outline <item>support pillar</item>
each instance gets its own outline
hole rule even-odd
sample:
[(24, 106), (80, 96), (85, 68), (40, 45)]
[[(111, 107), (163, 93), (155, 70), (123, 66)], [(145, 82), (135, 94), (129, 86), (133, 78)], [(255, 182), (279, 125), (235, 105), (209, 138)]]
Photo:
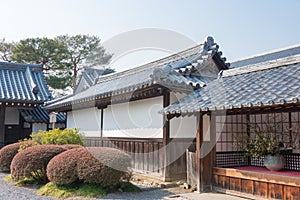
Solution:
[[(196, 148), (197, 168), (197, 172), (198, 176), (197, 183), (197, 191), (200, 193), (204, 192), (208, 192), (212, 190), (213, 185), (212, 178), (213, 180), (212, 174), (213, 168), (215, 165), (215, 153), (216, 149), (215, 148), (216, 139), (215, 128), (215, 120), (210, 117), (210, 120), (203, 120), (203, 115), (199, 113), (198, 119), (199, 123), (197, 131), (196, 140)], [(209, 135), (204, 135), (205, 131), (203, 130), (204, 124), (202, 123), (209, 123), (204, 125), (206, 126), (210, 126), (209, 129)]]
[[(164, 164), (163, 162), (164, 169), (163, 167), (163, 178), (166, 182), (167, 181), (169, 180), (171, 176), (170, 169), (170, 154), (168, 145), (170, 138), (170, 124), (168, 118), (167, 120), (167, 116), (164, 116), (163, 127), (163, 155), (164, 159), (163, 160)], [(168, 92), (163, 95), (163, 105), (164, 109), (165, 107), (169, 106), (170, 102), (170, 93)]]
[(5, 106), (1, 105), (0, 106), (0, 148), (2, 148), (4, 146), (5, 142)]

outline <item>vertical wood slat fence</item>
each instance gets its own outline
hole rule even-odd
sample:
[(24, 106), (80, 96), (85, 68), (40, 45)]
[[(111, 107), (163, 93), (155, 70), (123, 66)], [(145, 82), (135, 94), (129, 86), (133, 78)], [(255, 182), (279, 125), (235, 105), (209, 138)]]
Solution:
[[(162, 138), (110, 138), (90, 137), (86, 137), (85, 140), (85, 146), (90, 147), (108, 147), (117, 148), (124, 151), (128, 153), (132, 156), (132, 166), (134, 170), (144, 173), (149, 173), (157, 176), (162, 178), (164, 165), (165, 164), (164, 159), (163, 141)], [(167, 148), (169, 159), (173, 161), (170, 165), (169, 169), (170, 173), (173, 178), (182, 178), (186, 176), (187, 169), (186, 154), (186, 149), (191, 145), (195, 145), (194, 139), (184, 139), (172, 138)]]
[(163, 159), (163, 155), (162, 151), (158, 151), (163, 147), (162, 139), (155, 139), (151, 138), (151, 139), (146, 138), (141, 139), (129, 138), (105, 138), (93, 137), (85, 138), (85, 146), (92, 147), (108, 147), (117, 148), (126, 152), (132, 156), (132, 166), (135, 170), (140, 171), (156, 173), (162, 174)]

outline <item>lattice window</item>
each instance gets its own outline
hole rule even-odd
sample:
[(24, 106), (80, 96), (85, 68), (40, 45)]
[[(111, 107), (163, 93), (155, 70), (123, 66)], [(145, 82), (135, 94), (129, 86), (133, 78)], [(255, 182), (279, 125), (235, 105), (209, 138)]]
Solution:
[(279, 113), (272, 113), (262, 114), (264, 113), (246, 115), (246, 114), (219, 116), (216, 117), (216, 129), (217, 141), (216, 148), (217, 152), (232, 151), (239, 151), (243, 149), (243, 144), (236, 145), (236, 140), (243, 141), (243, 137), (247, 137), (247, 134), (253, 134), (250, 129), (256, 126), (261, 128), (265, 128), (269, 124), (275, 124), (274, 129), (276, 134), (279, 135), (280, 139), (283, 140), (285, 145), (290, 147), (294, 149), (300, 149), (300, 112), (281, 112)]
[(216, 149), (218, 152), (222, 151), (236, 151), (238, 150), (234, 142), (237, 138), (243, 137), (244, 134), (247, 133), (247, 120), (246, 115), (228, 115), (226, 116), (217, 116), (216, 119), (216, 126), (217, 142)]

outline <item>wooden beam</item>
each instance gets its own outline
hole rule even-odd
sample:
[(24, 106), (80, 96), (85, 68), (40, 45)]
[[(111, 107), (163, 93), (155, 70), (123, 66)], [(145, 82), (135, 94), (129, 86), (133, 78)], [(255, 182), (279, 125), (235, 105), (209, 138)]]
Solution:
[(101, 115), (100, 129), (100, 134), (101, 142), (101, 146), (103, 146), (103, 125), (104, 125), (103, 123), (104, 119), (103, 121), (104, 114), (104, 110), (102, 107), (100, 111), (101, 113), (100, 117)]
[[(203, 114), (198, 115), (198, 123), (199, 121), (196, 137), (196, 144), (197, 172), (198, 176), (197, 191), (200, 193), (204, 192), (208, 192), (212, 190), (213, 171), (212, 170), (215, 165), (216, 155), (216, 146), (215, 148), (216, 141), (215, 120), (215, 116), (210, 116), (209, 121), (204, 122), (203, 118)], [(203, 123), (210, 123), (205, 126), (210, 126), (209, 138), (205, 140), (203, 127), (204, 127)]]
[[(170, 140), (170, 124), (168, 118), (167, 120), (167, 116), (164, 116), (163, 123), (163, 152), (164, 157), (163, 161), (164, 161), (163, 167), (164, 165), (163, 172), (163, 176), (164, 180), (168, 180), (170, 177), (171, 176), (170, 171), (170, 156), (169, 158), (170, 153), (168, 150), (168, 144)], [(170, 94), (171, 93), (167, 92), (163, 95), (163, 106), (164, 108), (170, 105)]]
[(5, 107), (4, 105), (0, 105), (0, 149), (3, 145), (4, 147), (5, 137), (5, 123), (4, 125), (5, 121)]
[(201, 142), (201, 136), (202, 120), (202, 115), (200, 112), (199, 115), (197, 117), (198, 125), (196, 135), (196, 160), (197, 182), (197, 190), (200, 194), (201, 188), (201, 178), (200, 180), (201, 172), (200, 156)]

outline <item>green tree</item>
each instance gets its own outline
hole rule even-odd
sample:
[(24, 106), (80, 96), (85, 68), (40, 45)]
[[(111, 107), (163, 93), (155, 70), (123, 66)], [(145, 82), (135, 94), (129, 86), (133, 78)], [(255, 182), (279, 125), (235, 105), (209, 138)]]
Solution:
[(0, 39), (0, 60), (9, 62), (10, 61), (10, 57), (12, 53), (12, 49), (14, 45), (14, 43), (5, 42), (5, 38), (4, 37), (1, 41)]
[(46, 72), (46, 78), (48, 85), (55, 89), (62, 89), (66, 87), (72, 83), (72, 73), (70, 72), (71, 64), (67, 62), (67, 54), (68, 56), (67, 48), (64, 43), (57, 39), (41, 38), (26, 38), (28, 39), (21, 40), (12, 47), (12, 53), (9, 59), (16, 62), (23, 63), (42, 64)]
[(101, 40), (96, 36), (82, 35), (69, 36), (67, 35), (57, 36), (56, 38), (63, 43), (64, 43), (67, 48), (67, 57), (68, 63), (72, 64), (73, 83), (73, 87), (75, 85), (77, 76), (78, 76), (78, 71), (82, 69), (84, 64), (91, 66), (107, 64), (110, 60), (112, 56), (112, 55), (107, 53), (104, 48), (101, 44)]
[(97, 36), (81, 35), (70, 36), (68, 35), (64, 35), (53, 38), (29, 38), (21, 40), (16, 43), (8, 43), (3, 39), (0, 43), (0, 51), (1, 59), (5, 61), (13, 61), (23, 63), (42, 64), (44, 69), (46, 70), (46, 78), (48, 85), (55, 89), (63, 89), (68, 86), (74, 86), (79, 72), (84, 67), (108, 64), (112, 56), (112, 55), (106, 52), (104, 48), (101, 44), (101, 40)]

